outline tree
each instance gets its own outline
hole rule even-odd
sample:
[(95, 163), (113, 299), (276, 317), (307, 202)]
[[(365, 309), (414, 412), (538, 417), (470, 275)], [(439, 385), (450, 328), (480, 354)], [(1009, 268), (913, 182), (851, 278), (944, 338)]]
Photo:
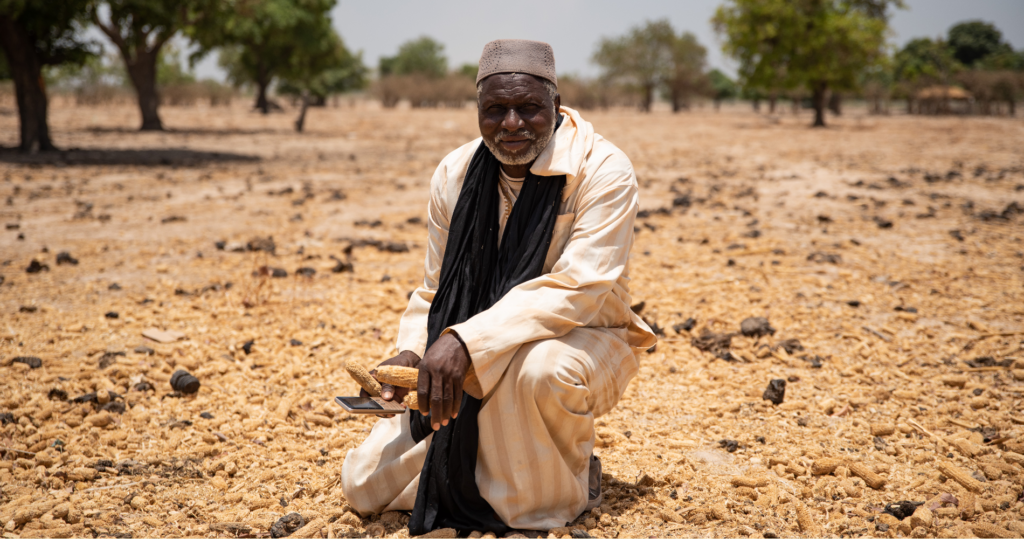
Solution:
[(952, 51), (952, 56), (966, 67), (973, 67), (978, 62), (992, 55), (1007, 52), (1012, 52), (1012, 48), (1004, 42), (1001, 31), (992, 24), (981, 21), (969, 21), (960, 23), (949, 29), (948, 36), (948, 44)]
[(291, 61), (281, 72), (282, 79), (279, 89), (282, 93), (289, 93), (299, 96), (302, 104), (299, 116), (295, 123), (296, 131), (302, 132), (308, 107), (313, 104), (322, 104), (328, 95), (359, 88), (365, 85), (366, 69), (361, 60), (361, 55), (352, 55), (332, 27), (328, 19), (324, 19), (323, 24), (316, 33), (307, 35), (296, 51)]
[[(161, 49), (186, 23), (190, 7), (187, 1), (175, 0), (104, 0), (94, 4), (90, 10), (92, 20), (117, 48), (123, 59), (129, 78), (137, 95), (137, 100), (142, 119), (140, 130), (144, 131), (164, 129), (158, 111), (160, 101), (157, 86), (158, 63), (161, 56)], [(102, 4), (107, 7), (109, 14), (108, 20), (102, 20), (100, 13)]]
[(7, 68), (14, 81), (20, 128), (20, 150), (29, 152), (55, 150), (50, 137), (47, 121), (47, 96), (43, 76), (44, 66), (83, 62), (94, 53), (92, 43), (81, 40), (82, 27), (87, 11), (87, 0), (64, 0), (57, 2), (45, 0), (0, 0), (0, 45), (5, 53)]
[(257, 89), (255, 108), (267, 115), (271, 107), (267, 92), (275, 78), (287, 73), (300, 62), (303, 55), (314, 54), (322, 44), (313, 43), (323, 38), (325, 21), (329, 24), (329, 13), (335, 4), (335, 0), (204, 0), (204, 16), (188, 27), (187, 34), (199, 45), (199, 49), (193, 56), (193, 60), (219, 47), (224, 49), (221, 54), (222, 64), (228, 64), (229, 75), (236, 84), (253, 83)]
[(711, 92), (716, 112), (719, 108), (722, 100), (736, 98), (738, 90), (736, 83), (721, 71), (717, 69), (713, 69), (708, 75), (709, 81), (711, 88)]
[(447, 60), (443, 53), (444, 45), (427, 36), (423, 36), (417, 39), (408, 41), (401, 45), (396, 55), (391, 57), (381, 57), (379, 64), (379, 72), (380, 76), (396, 75), (397, 76), (418, 74), (427, 76), (431, 78), (441, 78), (447, 74)]
[(616, 38), (601, 38), (592, 60), (601, 67), (607, 80), (624, 83), (638, 90), (642, 95), (641, 110), (650, 111), (655, 95), (655, 90), (671, 79), (673, 72), (673, 45), (676, 40), (675, 32), (666, 18), (658, 21), (649, 21), (643, 25), (633, 27), (627, 34)]
[(679, 36), (674, 37), (671, 50), (672, 60), (672, 70), (668, 80), (666, 81), (670, 98), (672, 104), (673, 112), (689, 108), (689, 99), (694, 95), (711, 93), (711, 84), (705, 71), (707, 50), (700, 44), (692, 33), (684, 32)]
[(739, 74), (744, 87), (768, 91), (805, 87), (811, 94), (815, 112), (814, 126), (825, 126), (824, 115), (829, 90), (854, 90), (860, 73), (884, 57), (885, 36), (887, 29), (887, 10), (890, 5), (903, 6), (898, 0), (730, 0), (716, 11), (713, 21), (716, 31), (725, 37), (724, 51), (740, 62)]

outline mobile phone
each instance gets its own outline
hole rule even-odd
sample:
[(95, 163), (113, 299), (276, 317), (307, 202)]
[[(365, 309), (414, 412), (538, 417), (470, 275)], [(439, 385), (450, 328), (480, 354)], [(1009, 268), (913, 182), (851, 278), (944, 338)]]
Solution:
[(407, 410), (401, 403), (393, 401), (387, 401), (378, 397), (342, 397), (340, 396), (335, 398), (335, 402), (341, 406), (348, 412), (354, 414), (399, 414), (403, 413)]

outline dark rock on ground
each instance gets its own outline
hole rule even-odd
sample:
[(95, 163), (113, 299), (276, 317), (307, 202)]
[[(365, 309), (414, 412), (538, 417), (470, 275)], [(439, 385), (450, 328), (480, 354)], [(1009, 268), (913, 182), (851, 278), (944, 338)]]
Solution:
[(763, 394), (763, 400), (768, 400), (774, 404), (777, 405), (782, 403), (784, 399), (786, 386), (787, 383), (785, 379), (772, 379)]
[(299, 267), (295, 272), (295, 274), (301, 276), (311, 278), (316, 274), (316, 269), (309, 267)]
[(841, 255), (822, 252), (814, 252), (808, 255), (807, 260), (812, 262), (836, 264), (840, 264), (842, 261)]
[(78, 265), (79, 261), (72, 257), (70, 253), (66, 251), (62, 251), (56, 255), (56, 263), (58, 266), (66, 264), (74, 265)]
[(28, 314), (34, 313), (38, 311), (38, 307), (33, 305), (23, 305), (19, 307), (19, 312), (22, 313), (30, 313)]
[(195, 377), (186, 371), (179, 369), (172, 374), (170, 381), (171, 387), (176, 391), (187, 394), (196, 393), (200, 387), (200, 381)]
[(964, 362), (971, 367), (975, 368), (986, 367), (1001, 367), (1005, 368), (1013, 365), (1015, 360), (1011, 358), (1000, 361), (996, 361), (993, 357), (989, 356), (977, 357), (973, 360), (965, 360)]
[(741, 321), (741, 332), (744, 336), (753, 337), (758, 337), (762, 336), (773, 335), (776, 331), (770, 324), (767, 318), (761, 317), (750, 317)]
[(244, 343), (243, 343), (242, 347), (241, 347), (245, 354), (248, 355), (252, 352), (252, 348), (254, 344), (254, 340), (250, 340)]
[(890, 503), (885, 506), (883, 512), (891, 515), (900, 520), (904, 520), (912, 515), (921, 504), (922, 506), (924, 502), (902, 501)]
[(48, 393), (47, 397), (50, 400), (66, 401), (68, 397), (67, 392), (61, 389), (57, 388), (52, 388)]
[(120, 401), (111, 401), (101, 407), (100, 410), (118, 414), (123, 414), (126, 409), (125, 403)]
[(734, 360), (729, 350), (731, 343), (731, 339), (736, 333), (715, 333), (705, 328), (698, 337), (691, 338), (691, 344), (700, 350), (709, 352), (721, 359), (728, 361)]
[(803, 346), (798, 339), (786, 339), (778, 342), (775, 346), (776, 349), (780, 348), (784, 349), (787, 353), (791, 355), (798, 351), (803, 351), (804, 347)]
[(151, 348), (147, 346), (141, 345), (136, 347), (133, 351), (138, 354), (152, 355), (156, 352)]
[(276, 538), (287, 537), (306, 524), (305, 519), (299, 513), (293, 512), (278, 519), (270, 528), (270, 534), (272, 538)]
[(42, 271), (49, 271), (49, 266), (45, 264), (41, 263), (37, 260), (33, 259), (28, 266), (25, 271), (31, 274), (38, 273)]
[(39, 357), (29, 356), (20, 356), (13, 358), (12, 363), (22, 363), (28, 365), (32, 369), (36, 369), (42, 367), (42, 362)]
[(696, 324), (696, 320), (693, 318), (687, 318), (684, 322), (677, 324), (673, 325), (672, 328), (677, 334), (681, 334), (684, 331), (691, 331)]
[(99, 358), (98, 366), (101, 370), (105, 369), (117, 361), (117, 357), (125, 357), (127, 353), (118, 351), (119, 352), (106, 352)]
[(276, 255), (276, 245), (271, 235), (265, 238), (261, 238), (257, 237), (250, 240), (246, 245), (247, 250), (252, 251), (259, 251), (266, 252), (272, 255)]
[(109, 319), (118, 319), (119, 317), (119, 313), (114, 311), (110, 311), (104, 314), (104, 316)]
[(718, 442), (719, 446), (727, 451), (731, 453), (736, 451), (739, 446), (739, 442), (735, 440), (723, 439)]

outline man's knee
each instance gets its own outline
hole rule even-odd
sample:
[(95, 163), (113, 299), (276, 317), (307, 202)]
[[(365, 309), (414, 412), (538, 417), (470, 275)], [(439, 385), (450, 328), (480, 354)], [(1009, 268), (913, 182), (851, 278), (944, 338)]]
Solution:
[(586, 383), (578, 361), (574, 360), (571, 349), (557, 339), (549, 339), (527, 344), (520, 353), (523, 354), (521, 366), (517, 372), (516, 383), (517, 393), (522, 397), (539, 400), (562, 395), (568, 391), (579, 389), (586, 390)]

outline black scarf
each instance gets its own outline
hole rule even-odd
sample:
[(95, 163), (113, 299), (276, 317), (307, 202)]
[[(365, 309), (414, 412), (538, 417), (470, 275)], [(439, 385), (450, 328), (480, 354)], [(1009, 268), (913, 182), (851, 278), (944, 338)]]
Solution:
[[(431, 346), (446, 328), (462, 322), (489, 308), (514, 287), (541, 275), (566, 180), (565, 176), (539, 177), (529, 172), (506, 225), (499, 248), (499, 197), (497, 185), (500, 164), (482, 141), (470, 163), (452, 218), (437, 291), (429, 309), (427, 349)], [(509, 530), (480, 494), (475, 477), (479, 436), (477, 417), (482, 401), (464, 393), (457, 417), (435, 432), (431, 428), (429, 416), (410, 411), (410, 431), (417, 442), (434, 433), (421, 473), (415, 505), (409, 523), (410, 535), (421, 535), (438, 528), (454, 528), (460, 531), (490, 531), (500, 536)], [(559, 113), (555, 130), (563, 119)]]

